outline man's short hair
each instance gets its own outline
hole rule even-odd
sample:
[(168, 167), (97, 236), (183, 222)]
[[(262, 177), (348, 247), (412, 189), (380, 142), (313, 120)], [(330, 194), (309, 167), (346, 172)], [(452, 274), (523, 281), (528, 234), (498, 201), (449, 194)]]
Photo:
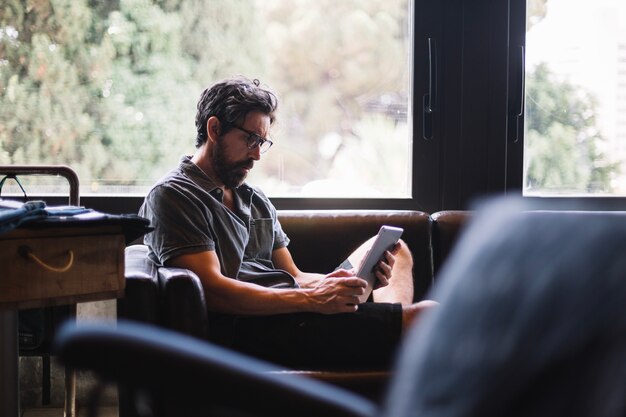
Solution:
[(211, 115), (217, 117), (221, 124), (220, 134), (225, 134), (236, 125), (243, 122), (247, 114), (253, 111), (258, 111), (268, 115), (272, 124), (275, 119), (274, 113), (277, 107), (278, 101), (276, 95), (268, 89), (263, 87), (258, 79), (251, 80), (244, 77), (234, 77), (217, 82), (204, 90), (198, 102), (195, 122), (197, 131), (196, 144), (197, 148), (206, 142), (207, 137), (206, 124)]

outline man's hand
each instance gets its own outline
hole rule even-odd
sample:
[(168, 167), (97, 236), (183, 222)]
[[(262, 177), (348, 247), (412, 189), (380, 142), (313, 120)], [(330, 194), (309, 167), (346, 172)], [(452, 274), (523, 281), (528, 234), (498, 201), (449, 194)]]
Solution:
[(354, 275), (354, 270), (339, 269), (327, 275), (320, 281), (316, 287), (305, 290), (312, 309), (313, 311), (325, 314), (330, 314), (351, 312), (355, 312), (358, 308), (359, 298), (364, 292), (367, 284), (365, 280), (359, 278)]
[(380, 288), (389, 285), (389, 281), (392, 276), (393, 267), (395, 263), (395, 254), (397, 254), (400, 248), (400, 243), (396, 243), (392, 249), (384, 253), (384, 258), (377, 265), (375, 272), (375, 276), (377, 277), (377, 281), (375, 285), (374, 284), (374, 289)]

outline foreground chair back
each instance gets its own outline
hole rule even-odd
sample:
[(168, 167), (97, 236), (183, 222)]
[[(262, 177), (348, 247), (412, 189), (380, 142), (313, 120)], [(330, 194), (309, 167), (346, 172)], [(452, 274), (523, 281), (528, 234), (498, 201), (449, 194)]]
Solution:
[(143, 325), (121, 322), (116, 328), (98, 324), (65, 327), (58, 340), (58, 352), (62, 361), (77, 368), (92, 369), (105, 379), (140, 388), (147, 394), (150, 416), (291, 416), (571, 416), (624, 417), (626, 413), (626, 224), (623, 213), (599, 213), (527, 212), (505, 200), (478, 214), (442, 269), (439, 284), (431, 296), (442, 304), (421, 320), (406, 337), (389, 390), (382, 406), (339, 388), (301, 377), (285, 378), (278, 367), (249, 358), (193, 338)]
[(386, 416), (626, 416), (626, 212), (610, 212), (525, 211), (526, 206), (516, 201), (504, 200), (486, 209), (465, 233), (453, 251), (451, 261), (443, 266), (438, 287), (433, 296), (443, 305), (409, 335), (399, 361), (400, 367), (386, 400)]

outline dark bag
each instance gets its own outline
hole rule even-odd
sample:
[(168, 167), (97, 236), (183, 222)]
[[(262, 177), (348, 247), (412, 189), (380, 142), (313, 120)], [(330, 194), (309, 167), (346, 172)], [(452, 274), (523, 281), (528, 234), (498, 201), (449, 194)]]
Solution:
[(19, 349), (31, 351), (40, 348), (44, 340), (45, 328), (45, 311), (42, 309), (31, 309), (18, 312), (19, 320)]

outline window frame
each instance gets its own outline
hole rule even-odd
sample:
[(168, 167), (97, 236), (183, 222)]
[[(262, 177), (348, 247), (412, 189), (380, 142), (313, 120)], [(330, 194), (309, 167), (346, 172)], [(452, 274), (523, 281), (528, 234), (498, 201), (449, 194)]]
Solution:
[[(507, 192), (508, 178), (504, 171), (511, 163), (506, 160), (508, 150), (499, 138), (506, 132), (507, 114), (498, 111), (498, 105), (506, 108), (508, 96), (508, 40), (509, 20), (509, 1), (493, 0), (478, 0), (470, 7), (462, 0), (444, 0), (437, 2), (413, 0), (410, 9), (412, 48), (411, 88), (412, 98), (409, 109), (412, 145), (411, 174), (411, 196), (406, 198), (324, 198), (270, 197), (276, 208), (298, 210), (363, 209), (417, 210), (429, 213), (447, 209), (469, 209), (477, 196)], [(132, 195), (119, 196), (88, 195), (81, 198), (82, 204), (100, 211), (115, 213), (138, 211), (144, 196)], [(431, 115), (432, 138), (424, 139), (425, 112), (423, 96), (434, 89), (437, 93), (436, 106)], [(490, 86), (488, 94), (480, 95), (476, 93), (485, 85)], [(493, 19), (498, 14), (507, 16), (507, 19)], [(499, 77), (494, 79), (487, 75), (499, 72)], [(435, 40), (435, 48), (429, 43), (429, 39)], [(488, 42), (491, 48), (483, 48), (484, 42)], [(476, 78), (468, 83), (468, 77)], [(478, 109), (489, 109), (486, 113)], [(521, 181), (518, 190), (521, 194)]]
[[(412, 92), (412, 101), (409, 105), (409, 117), (410, 133), (413, 144), (412, 149), (411, 196), (404, 198), (352, 198), (288, 197), (269, 197), (278, 210), (335, 210), (340, 209), (353, 210), (357, 209), (374, 210), (384, 209), (397, 210), (414, 210), (425, 211), (433, 207), (420, 203), (420, 199), (424, 199), (426, 194), (434, 192), (429, 185), (427, 190), (417, 188), (424, 186), (423, 181), (419, 182), (418, 174), (414, 168), (415, 161), (424, 160), (424, 150), (415, 146), (419, 136), (415, 132), (421, 132), (421, 127), (415, 128), (415, 119), (414, 110), (418, 105), (421, 110), (421, 94), (419, 100), (415, 99), (418, 95), (415, 88), (416, 55), (415, 46), (416, 31), (415, 6), (416, 0), (411, 0), (410, 5), (410, 23), (413, 46), (409, 60), (412, 64), (409, 72), (414, 75), (410, 78), (409, 87)], [(121, 195), (111, 196), (94, 194), (81, 197), (81, 204), (100, 211), (114, 213), (137, 212), (143, 201), (144, 195)], [(419, 75), (422, 79), (425, 75), (423, 71), (419, 71)], [(429, 156), (426, 160), (433, 160)], [(435, 183), (429, 180), (429, 184)]]
[[(277, 209), (303, 210), (356, 209), (416, 210), (431, 213), (443, 210), (470, 210), (477, 200), (494, 195), (522, 196), (523, 180), (523, 113), (518, 121), (523, 62), (520, 46), (525, 47), (526, 21), (526, 0), (476, 0), (469, 5), (463, 0), (443, 0), (435, 2), (412, 0), (411, 23), (413, 41), (411, 79), (412, 100), (409, 110), (412, 140), (411, 196), (406, 198), (271, 198)], [(524, 200), (544, 206), (552, 204), (562, 209), (626, 210), (626, 197), (590, 196), (583, 197), (546, 197), (524, 196)], [(424, 118), (423, 97), (431, 87), (427, 62), (429, 55), (428, 37), (437, 39), (437, 77), (435, 83), (439, 95), (436, 109), (431, 120), (434, 138), (429, 140), (423, 138)], [(143, 201), (143, 195), (86, 195), (81, 198), (81, 204), (100, 211), (114, 213), (136, 213)]]
[[(566, 210), (587, 210), (626, 211), (626, 196), (610, 196), (590, 194), (586, 196), (523, 196), (524, 200), (538, 206), (554, 206)], [(506, 186), (507, 192), (512, 192), (518, 195), (523, 195), (524, 179), (523, 167), (524, 161), (524, 120), (525, 114), (523, 114), (519, 123), (521, 146), (507, 154), (507, 179)], [(510, 15), (509, 34), (512, 44), (521, 45), (526, 52), (526, 12), (527, 0), (510, 0)], [(515, 50), (511, 49), (509, 55), (512, 65), (509, 73), (510, 77), (519, 79), (521, 70), (525, 76), (525, 56), (521, 60)], [(514, 107), (516, 102), (524, 103), (525, 97), (524, 82), (513, 85), (509, 102)], [(509, 117), (509, 132), (507, 138), (511, 144), (515, 129), (515, 112), (510, 112)]]

